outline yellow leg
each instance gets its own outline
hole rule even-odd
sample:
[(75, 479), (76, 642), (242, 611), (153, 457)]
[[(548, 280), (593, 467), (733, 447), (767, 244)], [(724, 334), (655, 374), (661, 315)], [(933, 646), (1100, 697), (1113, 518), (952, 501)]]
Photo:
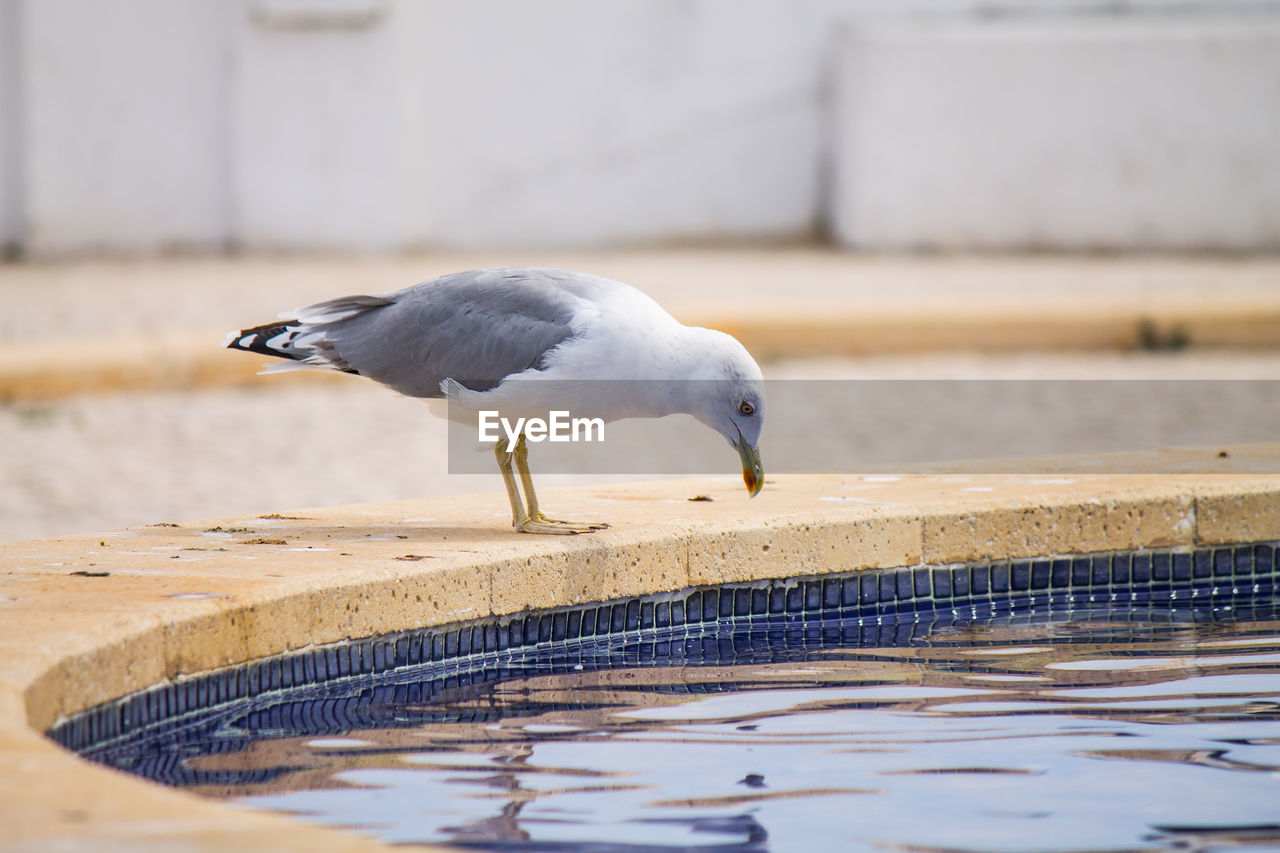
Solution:
[[(519, 532), (538, 534), (571, 535), (597, 528), (555, 523), (545, 519), (540, 512), (535, 516), (526, 510), (516, 483), (513, 458), (517, 460), (521, 478), (528, 493), (532, 495), (532, 484), (527, 471), (527, 465), (521, 463), (517, 452), (523, 448), (523, 439), (518, 443), (515, 450), (509, 452), (507, 442), (500, 440), (495, 444), (495, 455), (500, 472), (503, 478), (512, 511), (512, 524)], [(536, 498), (531, 498), (533, 508), (536, 512)]]
[(528, 451), (524, 435), (521, 434), (510, 456), (514, 458), (515, 469), (518, 471), (527, 504), (527, 516), (532, 522), (554, 526), (561, 531), (568, 531), (576, 533), (585, 532), (607, 528), (608, 524), (601, 522), (574, 522), (551, 519), (541, 512), (538, 502), (527, 460)]
[(504, 440), (499, 439), (495, 444), (495, 457), (504, 482), (512, 512), (512, 526), (519, 529), (529, 519), (515, 481), (511, 455), (508, 451), (507, 444)]

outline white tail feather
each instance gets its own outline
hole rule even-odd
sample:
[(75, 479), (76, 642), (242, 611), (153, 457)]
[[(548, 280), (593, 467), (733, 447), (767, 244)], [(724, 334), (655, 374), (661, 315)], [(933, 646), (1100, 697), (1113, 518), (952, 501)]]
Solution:
[(284, 361), (271, 364), (258, 372), (259, 375), (280, 373), (304, 370), (329, 370), (324, 365), (311, 363), (300, 361)]

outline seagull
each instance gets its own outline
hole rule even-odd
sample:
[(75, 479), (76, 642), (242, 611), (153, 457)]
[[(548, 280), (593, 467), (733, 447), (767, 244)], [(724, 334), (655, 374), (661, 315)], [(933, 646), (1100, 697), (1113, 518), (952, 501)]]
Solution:
[[(745, 348), (732, 336), (716, 330), (682, 325), (650, 297), (628, 284), (585, 273), (551, 268), (511, 267), (457, 272), (384, 295), (355, 295), (325, 301), (279, 315), (280, 320), (230, 333), (225, 347), (289, 360), (262, 372), (313, 367), (363, 376), (407, 396), (447, 401), (450, 420), (474, 423), (478, 412), (495, 412), (512, 420), (538, 411), (586, 412), (606, 422), (627, 418), (657, 418), (684, 412), (722, 435), (739, 454), (744, 482), (751, 498), (764, 486), (759, 444), (764, 414), (762, 372)], [(528, 465), (526, 431), (514, 439), (499, 436), (493, 448), (511, 507), (513, 527), (521, 533), (578, 534), (606, 528), (606, 523), (555, 520), (541, 512)]]

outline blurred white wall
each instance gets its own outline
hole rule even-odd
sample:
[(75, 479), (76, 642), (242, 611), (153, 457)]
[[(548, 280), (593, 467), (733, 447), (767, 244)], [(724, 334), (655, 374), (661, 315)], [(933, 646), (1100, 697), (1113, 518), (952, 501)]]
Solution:
[[(826, 234), (857, 248), (1280, 248), (1280, 186), (1274, 179), (1280, 110), (1280, 0), (1113, 0), (892, 0), (470, 0), (0, 0), (0, 239), (33, 255), (224, 248), (379, 250), (425, 247), (591, 246), (701, 240), (778, 242)], [(1241, 37), (1201, 38), (1240, 14), (1248, 16)], [(1195, 36), (1173, 44), (1165, 34), (1169, 19)]]
[(232, 55), (229, 89), (232, 221), (234, 243), (245, 248), (298, 248), (331, 247), (372, 250), (402, 247), (424, 232), (409, 199), (423, 188), (413, 172), (415, 158), (430, 158), (419, 114), (434, 111), (423, 99), (417, 31), (427, 13), (427, 3), (372, 0), (321, 3), (247, 0), (230, 15)]
[(226, 190), (226, 68), (223, 5), (217, 0), (132, 0), (39, 0), (21, 3), (21, 138), (23, 239), (35, 253), (95, 250), (143, 250), (174, 245), (221, 246), (228, 237)]
[(773, 239), (810, 235), (818, 226), (825, 78), (833, 13), (841, 4), (833, 2), (758, 0), (564, 2), (517, 4), (487, 1), (434, 5), (423, 44), (425, 99), (434, 109), (424, 166), (432, 205), (427, 227), (453, 244), (636, 242), (700, 238)]
[(0, 256), (9, 256), (17, 253), (22, 231), (22, 190), (21, 186), (19, 104), (18, 98), (19, 46), (18, 0), (0, 0)]
[(1251, 250), (1280, 247), (1280, 18), (1186, 15), (1113, 18), (1024, 19), (860, 27), (851, 31), (841, 50), (834, 227), (842, 244), (887, 249), (1172, 249)]

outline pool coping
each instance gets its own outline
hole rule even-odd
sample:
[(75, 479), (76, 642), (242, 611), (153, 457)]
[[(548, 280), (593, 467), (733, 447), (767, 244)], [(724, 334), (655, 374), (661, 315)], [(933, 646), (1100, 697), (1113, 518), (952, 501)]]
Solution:
[[(509, 533), (501, 497), (491, 494), (167, 524), (116, 532), (0, 545), (0, 798), (0, 848), (96, 847), (222, 849), (237, 843), (272, 849), (389, 850), (375, 841), (224, 806), (99, 767), (57, 748), (39, 733), (68, 715), (151, 684), (309, 646), (488, 616), (715, 583), (745, 582), (776, 576), (1118, 550), (1253, 542), (1280, 538), (1280, 474), (1279, 444), (1232, 448), (1224, 458), (1209, 450), (1178, 451), (1186, 467), (1222, 473), (1043, 475), (955, 473), (924, 475), (793, 475), (771, 478), (762, 496), (749, 502), (733, 477), (548, 490), (546, 504), (572, 517), (605, 516), (615, 527), (586, 537), (533, 537)], [(1164, 470), (1179, 470), (1172, 457), (1163, 458)]]

